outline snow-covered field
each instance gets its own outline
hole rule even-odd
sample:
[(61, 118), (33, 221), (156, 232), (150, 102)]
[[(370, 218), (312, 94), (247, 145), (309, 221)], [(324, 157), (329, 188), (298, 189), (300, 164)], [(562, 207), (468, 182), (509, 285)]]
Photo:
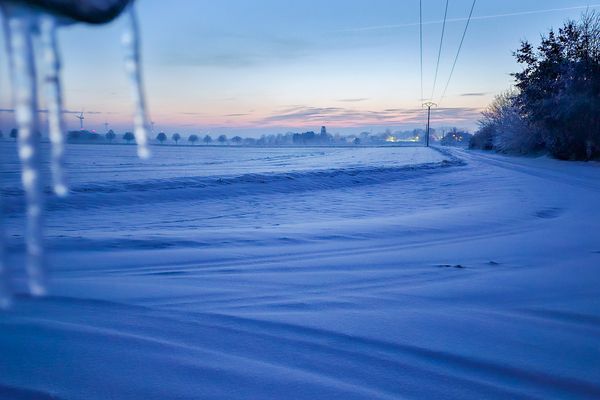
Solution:
[[(600, 166), (541, 159), (510, 158), (466, 151), (417, 148), (334, 148), (288, 149), (153, 147), (154, 159), (137, 161), (134, 146), (72, 146), (68, 147), (72, 195), (66, 199), (48, 199), (47, 234), (53, 280), (48, 298), (36, 299), (20, 294), (11, 310), (0, 312), (0, 399), (435, 399), (600, 398)], [(24, 287), (17, 268), (23, 263), (22, 202), (13, 143), (2, 143), (5, 225), (16, 288)]]

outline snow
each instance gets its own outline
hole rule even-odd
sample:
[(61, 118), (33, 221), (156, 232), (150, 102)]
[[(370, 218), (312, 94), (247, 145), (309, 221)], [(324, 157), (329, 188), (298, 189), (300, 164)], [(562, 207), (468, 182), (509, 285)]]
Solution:
[[(544, 159), (511, 158), (467, 151), (418, 148), (319, 148), (281, 149), (154, 146), (152, 160), (137, 160), (133, 145), (68, 145), (66, 166), (73, 194), (64, 200), (51, 196), (48, 201), (47, 238), (52, 275), (47, 298), (18, 295), (11, 309), (0, 313), (0, 397), (77, 399), (252, 398), (324, 399), (473, 398), (599, 398), (600, 370), (600, 238), (597, 234), (600, 198), (600, 166)], [(5, 226), (12, 280), (16, 292), (27, 293), (18, 266), (24, 257), (22, 229), (23, 204), (13, 143), (0, 143), (0, 154), (6, 161), (4, 179)]]

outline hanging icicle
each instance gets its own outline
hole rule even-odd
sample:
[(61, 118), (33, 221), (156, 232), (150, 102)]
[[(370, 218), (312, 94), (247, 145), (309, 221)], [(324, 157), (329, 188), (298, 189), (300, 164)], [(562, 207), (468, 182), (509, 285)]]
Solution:
[(19, 132), (18, 139), (18, 151), (22, 166), (22, 183), (25, 191), (26, 203), (26, 240), (27, 258), (26, 267), (29, 291), (34, 295), (43, 295), (46, 291), (46, 275), (44, 265), (44, 253), (42, 228), (43, 216), (43, 195), (40, 177), (40, 140), (38, 128), (38, 110), (35, 65), (32, 40), (32, 33), (34, 25), (34, 19), (32, 14), (24, 8), (14, 7), (7, 16), (8, 25), (15, 111), (15, 116)]
[(53, 191), (59, 196), (65, 196), (68, 191), (64, 173), (64, 127), (63, 114), (62, 91), (60, 79), (60, 72), (61, 64), (57, 48), (56, 33), (56, 18), (48, 15), (42, 15), (39, 20), (40, 40), (42, 48), (42, 58), (44, 62), (44, 81), (46, 92), (46, 98), (48, 113), (49, 136), (51, 144), (51, 169), (53, 180)]
[[(122, 38), (125, 51), (125, 67), (131, 86), (135, 108), (134, 119), (134, 132), (138, 147), (138, 156), (145, 159), (150, 155), (147, 138), (149, 125), (146, 108), (140, 63), (140, 43), (137, 19), (131, 0), (112, 0), (101, 3), (102, 7), (89, 9), (84, 3), (47, 2), (40, 5), (49, 14), (16, 2), (4, 3), (0, 2), (11, 69), (15, 114), (18, 131), (18, 152), (22, 167), (22, 183), (25, 191), (26, 215), (27, 284), (31, 294), (38, 296), (46, 293), (46, 275), (43, 240), (43, 185), (41, 181), (40, 144), (36, 72), (33, 39), (39, 37), (44, 70), (43, 81), (47, 99), (49, 132), (51, 146), (52, 191), (59, 196), (65, 196), (68, 192), (64, 170), (64, 132), (62, 88), (60, 78), (61, 65), (56, 34), (57, 20), (53, 13), (65, 18), (94, 23), (104, 23), (114, 19), (128, 4), (127, 27)], [(2, 232), (0, 228), (0, 308), (7, 307), (12, 301), (7, 267), (5, 262)]]
[(128, 20), (126, 28), (122, 36), (122, 41), (125, 52), (125, 69), (129, 79), (135, 108), (134, 115), (134, 134), (138, 147), (138, 156), (144, 159), (149, 157), (150, 153), (147, 142), (149, 127), (149, 120), (147, 115), (140, 63), (140, 48), (139, 29), (137, 21), (137, 16), (132, 3), (127, 10), (126, 15)]
[[(5, 239), (3, 226), (4, 216), (2, 212), (2, 208), (0, 205), (0, 309), (4, 309), (9, 307), (11, 303), (11, 293), (9, 285), (9, 279), (5, 256), (5, 248), (4, 243)], [(10, 46), (8, 42), (8, 27), (6, 19), (4, 16), (4, 10), (0, 7), (0, 16), (2, 19), (2, 25), (6, 46), (7, 53), (10, 54)]]
[(10, 307), (11, 303), (11, 293), (8, 286), (8, 275), (5, 262), (4, 255), (4, 250), (2, 246), (1, 254), (2, 259), (0, 262), (0, 310)]
[[(5, 309), (9, 307), (11, 303), (11, 293), (9, 285), (9, 279), (6, 261), (5, 257), (4, 238), (4, 232), (2, 222), (4, 221), (0, 221), (0, 310)], [(3, 220), (3, 215), (0, 213), (0, 220)]]

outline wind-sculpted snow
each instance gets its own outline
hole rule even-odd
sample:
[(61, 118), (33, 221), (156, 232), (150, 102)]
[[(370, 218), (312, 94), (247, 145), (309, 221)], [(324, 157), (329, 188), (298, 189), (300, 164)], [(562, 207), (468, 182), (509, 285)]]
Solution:
[[(68, 162), (67, 169), (72, 181), (71, 196), (64, 198), (48, 197), (46, 206), (49, 210), (99, 208), (125, 204), (145, 204), (200, 199), (208, 200), (248, 195), (302, 192), (306, 191), (347, 188), (414, 178), (424, 174), (441, 172), (445, 169), (462, 165), (462, 161), (443, 154), (421, 148), (375, 149), (366, 148), (348, 149), (224, 149), (156, 148), (157, 156), (153, 160), (123, 163), (123, 158), (131, 156), (131, 146), (89, 146), (73, 145), (73, 149), (82, 154)], [(7, 175), (7, 184), (2, 191), (5, 199), (5, 208), (11, 212), (20, 212), (23, 206), (23, 190)], [(2, 149), (8, 158), (8, 164), (12, 165), (10, 144), (4, 144)], [(102, 157), (96, 157), (93, 164), (83, 159), (88, 155), (100, 153)], [(51, 195), (49, 186), (45, 192)]]
[[(600, 397), (599, 305), (600, 277), (600, 240), (597, 234), (600, 170), (596, 165), (562, 163), (547, 159), (515, 159), (458, 151), (442, 154), (432, 149), (287, 149), (155, 148), (160, 158), (138, 161), (133, 146), (82, 146), (69, 147), (67, 165), (75, 193), (64, 203), (55, 198), (47, 217), (51, 272), (50, 296), (41, 299), (19, 294), (11, 311), (0, 313), (0, 398), (81, 399), (335, 399), (547, 399), (592, 399)], [(24, 256), (20, 212), (7, 213), (8, 259), (17, 266)], [(5, 179), (15, 203), (21, 196), (12, 154)], [(13, 273), (13, 283), (18, 293), (26, 293), (23, 277)]]
[[(210, 200), (226, 199), (231, 197), (264, 194), (282, 194), (298, 192), (341, 189), (367, 185), (372, 185), (422, 177), (427, 174), (443, 172), (444, 169), (463, 165), (462, 161), (449, 161), (445, 160), (437, 163), (429, 163), (400, 167), (354, 168), (277, 173), (247, 174), (239, 176), (204, 177), (189, 177), (152, 179), (123, 182), (104, 182), (75, 185), (71, 187), (71, 196), (66, 199), (49, 199), (47, 206), (48, 210), (98, 208), (109, 207), (125, 203), (142, 203), (147, 205), (151, 203), (178, 202), (197, 199)], [(5, 192), (5, 207), (12, 212), (18, 211), (21, 200), (21, 193), (17, 192)]]

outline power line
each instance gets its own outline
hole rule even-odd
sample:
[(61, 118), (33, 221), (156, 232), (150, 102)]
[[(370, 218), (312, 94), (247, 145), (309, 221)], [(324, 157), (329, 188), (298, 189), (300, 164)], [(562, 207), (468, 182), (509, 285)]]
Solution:
[(436, 87), (439, 68), (441, 56), (441, 54), (445, 32), (449, 0), (446, 0), (445, 10), (443, 23), (441, 36), (439, 49), (438, 51), (438, 55), (435, 75), (434, 80), (433, 88), (432, 89), (431, 100), (433, 99)]
[(475, 5), (477, 0), (473, 0), (473, 2), (470, 11), (460, 43), (454, 60), (448, 80), (446, 84), (439, 102), (441, 103), (445, 96), (451, 80), (458, 60), (464, 41), (470, 22), (471, 21)]
[(420, 20), (419, 25), (420, 23), (420, 76), (421, 82), (420, 80), (421, 86), (421, 103), (422, 103), (424, 99), (423, 78), (423, 20), (422, 15), (423, 17), (422, 8), (422, 0), (420, 0), (419, 6), (420, 4), (419, 12)]
[[(589, 4), (587, 5), (546, 9), (541, 9), (517, 12), (478, 16), (471, 19), (473, 20), (483, 20), (521, 16), (542, 14), (563, 11), (583, 10), (600, 8), (600, 4)], [(413, 23), (394, 24), (386, 25), (368, 26), (335, 30), (330, 32), (357, 32), (377, 30), (398, 29), (408, 27), (415, 27), (419, 25), (418, 21)], [(424, 21), (422, 25), (434, 25), (443, 23), (443, 20), (434, 20), (430, 21)], [(464, 17), (456, 18), (447, 19), (448, 23), (461, 22), (468, 20)]]

